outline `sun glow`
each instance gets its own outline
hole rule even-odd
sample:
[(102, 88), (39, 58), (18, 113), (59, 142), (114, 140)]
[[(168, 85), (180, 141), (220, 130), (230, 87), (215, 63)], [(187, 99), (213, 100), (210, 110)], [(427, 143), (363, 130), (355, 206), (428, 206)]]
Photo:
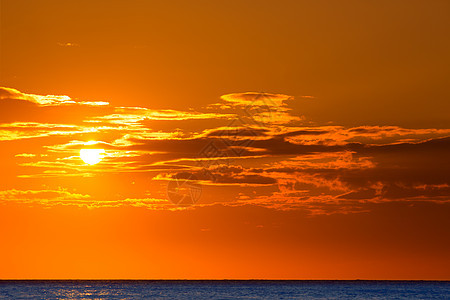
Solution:
[(100, 149), (81, 149), (80, 152), (80, 157), (86, 164), (93, 165), (99, 163), (102, 159), (104, 155), (105, 151), (106, 150)]

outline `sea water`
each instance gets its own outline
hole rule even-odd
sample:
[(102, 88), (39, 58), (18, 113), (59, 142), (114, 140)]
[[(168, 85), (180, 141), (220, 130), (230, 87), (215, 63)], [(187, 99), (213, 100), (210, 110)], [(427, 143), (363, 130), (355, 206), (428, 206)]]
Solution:
[(0, 299), (285, 299), (450, 299), (450, 281), (367, 281), (363, 280), (349, 281), (318, 281), (288, 280), (144, 280), (140, 281), (114, 280), (67, 280), (61, 281), (55, 280), (17, 281), (0, 280)]

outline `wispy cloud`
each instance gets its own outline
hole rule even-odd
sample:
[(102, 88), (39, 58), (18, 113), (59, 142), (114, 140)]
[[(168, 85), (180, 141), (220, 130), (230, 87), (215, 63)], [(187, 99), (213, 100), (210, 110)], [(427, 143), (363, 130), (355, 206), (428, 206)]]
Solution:
[[(227, 206), (254, 205), (277, 209), (302, 209), (315, 213), (344, 213), (366, 211), (366, 204), (387, 201), (448, 201), (450, 196), (447, 158), (450, 148), (450, 129), (438, 129), (434, 128), (412, 129), (395, 126), (361, 126), (348, 128), (341, 126), (307, 126), (299, 112), (289, 106), (295, 99), (286, 95), (249, 92), (223, 95), (220, 102), (195, 110), (182, 111), (169, 109), (155, 110), (143, 107), (115, 107), (104, 101), (84, 101), (65, 96), (27, 94), (11, 88), (0, 88), (0, 106), (5, 108), (0, 114), (0, 141), (11, 145), (16, 166), (16, 188), (0, 191), (2, 198), (9, 201), (80, 205), (91, 207), (130, 205), (155, 209), (176, 209), (174, 205), (164, 199), (168, 181), (185, 178), (203, 185), (206, 191), (197, 205), (204, 206), (220, 203)], [(22, 180), (38, 183), (50, 178), (101, 178), (107, 176), (117, 181), (130, 178), (147, 182), (134, 186), (133, 190), (112, 186), (117, 195), (107, 201), (98, 195), (70, 193), (71, 183), (58, 190), (21, 190)], [(103, 160), (97, 165), (88, 166), (79, 158), (79, 151), (86, 148), (100, 148), (104, 150)], [(225, 188), (226, 202), (214, 196), (214, 191)]]

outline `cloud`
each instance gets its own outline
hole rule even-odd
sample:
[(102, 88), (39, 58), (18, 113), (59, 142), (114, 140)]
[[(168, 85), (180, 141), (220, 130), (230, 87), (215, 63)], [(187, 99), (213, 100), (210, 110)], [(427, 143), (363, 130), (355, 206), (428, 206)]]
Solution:
[[(333, 212), (346, 213), (366, 210), (368, 203), (400, 201), (418, 201), (441, 202), (450, 200), (448, 154), (450, 150), (450, 129), (425, 128), (411, 129), (394, 126), (306, 126), (301, 115), (290, 107), (293, 98), (283, 94), (237, 93), (221, 96), (222, 101), (197, 110), (154, 109), (142, 107), (115, 107), (106, 102), (84, 101), (65, 96), (43, 96), (23, 93), (11, 88), (0, 88), (0, 142), (10, 144), (2, 149), (10, 154), (18, 188), (2, 195), (10, 200), (31, 201), (31, 196), (38, 197), (39, 191), (25, 193), (20, 191), (21, 180), (44, 183), (51, 178), (66, 181), (65, 190), (44, 194), (55, 203), (74, 203), (91, 207), (130, 205), (155, 209), (171, 209), (168, 202), (153, 200), (165, 198), (168, 181), (175, 177), (191, 176), (206, 189), (203, 206), (226, 202), (227, 206), (252, 205), (280, 209), (302, 209), (329, 214)], [(115, 182), (144, 179), (146, 183), (122, 190), (106, 201), (97, 195), (79, 199), (67, 192), (74, 184), (68, 178), (101, 178), (105, 176), (114, 178)], [(105, 150), (105, 157), (98, 165), (86, 166), (79, 157), (80, 149), (95, 147)]]
[(286, 105), (285, 101), (291, 100), (294, 98), (287, 95), (256, 92), (246, 92), (244, 93), (237, 93), (229, 94), (221, 96), (221, 99), (227, 102), (235, 105), (239, 105), (248, 106), (248, 105), (255, 106), (265, 106), (278, 107)]
[(40, 106), (47, 106), (70, 105), (77, 105), (100, 106), (109, 105), (109, 102), (99, 101), (77, 101), (65, 95), (39, 95), (22, 93), (15, 89), (3, 87), (0, 87), (0, 100), (18, 100), (27, 101), (36, 104)]
[(63, 47), (79, 47), (80, 45), (76, 43), (66, 42), (58, 42), (57, 45)]
[(60, 202), (81, 200), (90, 198), (90, 196), (76, 193), (72, 193), (64, 189), (52, 190), (45, 189), (41, 190), (21, 190), (12, 189), (0, 191), (0, 199), (3, 201), (11, 201), (32, 202), (36, 201), (38, 202), (42, 201), (43, 202), (56, 201)]
[(247, 92), (245, 93), (234, 93), (221, 96), (221, 100), (225, 103), (218, 103), (208, 106), (208, 108), (213, 109), (227, 110), (231, 109), (239, 114), (239, 118), (243, 123), (261, 126), (273, 127), (278, 125), (298, 123), (303, 120), (302, 116), (291, 114), (292, 109), (288, 107), (288, 101), (293, 99), (293, 97), (281, 94), (276, 94), (252, 92)]
[(91, 208), (119, 207), (123, 206), (140, 207), (155, 210), (177, 210), (179, 209), (166, 199), (148, 198), (129, 198), (113, 200), (98, 200), (89, 195), (66, 191), (68, 190), (61, 188), (54, 190), (49, 189), (37, 190), (21, 190), (13, 189), (0, 191), (0, 203), (16, 203), (40, 205), (46, 207), (61, 206), (73, 206)]
[(47, 124), (32, 122), (16, 122), (14, 123), (4, 124), (0, 124), (0, 141), (8, 141), (22, 139), (35, 138), (53, 136), (63, 136), (79, 134), (86, 133), (91, 133), (96, 131), (96, 129), (91, 127), (71, 125), (61, 124)]
[(197, 181), (203, 184), (212, 185), (246, 186), (250, 186), (273, 185), (277, 183), (276, 179), (271, 177), (263, 176), (259, 174), (254, 174), (248, 173), (242, 168), (235, 166), (220, 165), (205, 169), (200, 169), (195, 172), (179, 172), (166, 177), (157, 177), (153, 179), (159, 180), (163, 179), (167, 180), (171, 180), (175, 178), (180, 179), (189, 179)]

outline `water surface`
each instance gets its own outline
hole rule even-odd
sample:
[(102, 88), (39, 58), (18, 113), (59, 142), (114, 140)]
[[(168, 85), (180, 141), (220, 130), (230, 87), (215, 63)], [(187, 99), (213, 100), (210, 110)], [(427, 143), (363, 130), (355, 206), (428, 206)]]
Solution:
[(0, 281), (0, 299), (143, 299), (147, 298), (158, 299), (450, 299), (450, 281), (310, 281), (262, 280), (153, 280), (133, 281), (111, 280), (77, 280), (73, 281), (38, 280), (34, 281)]

